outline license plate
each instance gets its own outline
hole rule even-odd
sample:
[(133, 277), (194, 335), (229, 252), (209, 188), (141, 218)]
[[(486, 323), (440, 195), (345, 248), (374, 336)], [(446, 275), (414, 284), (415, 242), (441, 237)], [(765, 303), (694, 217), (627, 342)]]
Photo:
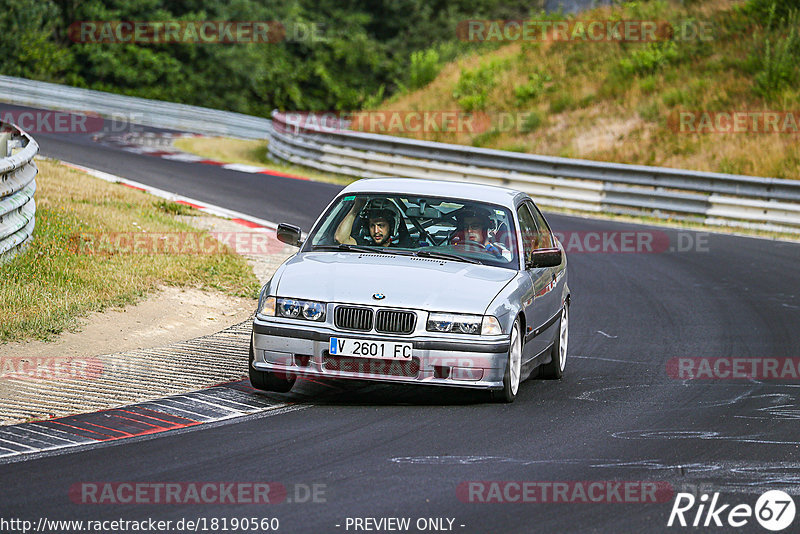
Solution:
[(329, 352), (332, 355), (365, 357), (395, 360), (410, 360), (412, 357), (412, 343), (395, 342), (385, 341), (377, 341), (332, 337), (331, 336)]

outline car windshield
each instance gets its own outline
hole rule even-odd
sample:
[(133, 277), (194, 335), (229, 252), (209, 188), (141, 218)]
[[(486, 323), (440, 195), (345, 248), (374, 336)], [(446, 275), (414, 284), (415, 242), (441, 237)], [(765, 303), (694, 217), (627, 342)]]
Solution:
[(399, 195), (350, 194), (337, 199), (309, 236), (305, 250), (368, 252), (419, 256), (518, 269), (517, 243), (513, 219), (508, 209), (499, 206), (470, 200)]

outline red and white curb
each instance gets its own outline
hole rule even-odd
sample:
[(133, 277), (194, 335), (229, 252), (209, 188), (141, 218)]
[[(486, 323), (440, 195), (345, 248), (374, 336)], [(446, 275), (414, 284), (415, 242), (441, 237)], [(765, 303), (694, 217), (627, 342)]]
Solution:
[(263, 417), (304, 409), (308, 405), (294, 405), (277, 395), (273, 396), (255, 390), (246, 379), (215, 386), (207, 389), (96, 412), (0, 427), (0, 464), (26, 459), (44, 453), (51, 453), (82, 446), (95, 446), (102, 443), (147, 436), (249, 416), (259, 415)]
[(94, 140), (111, 144), (121, 149), (129, 152), (183, 162), (204, 164), (216, 166), (224, 169), (253, 174), (260, 174), (284, 178), (309, 181), (309, 178), (301, 176), (279, 172), (264, 167), (235, 163), (227, 163), (176, 150), (172, 147), (171, 140), (186, 137), (206, 137), (198, 134), (169, 134), (165, 133), (140, 136), (136, 138), (156, 142), (162, 139), (170, 141), (164, 146), (148, 146), (144, 144), (132, 142), (130, 136), (116, 137), (109, 137), (104, 140), (98, 137)]
[(111, 183), (115, 183), (181, 204), (186, 205), (209, 214), (226, 218), (244, 226), (255, 229), (262, 228), (273, 230), (277, 228), (277, 223), (232, 210), (173, 193), (115, 175), (80, 165), (62, 161), (61, 163), (70, 168), (84, 172), (92, 176)]
[[(244, 379), (193, 392), (106, 410), (8, 426), (0, 427), (0, 464), (82, 446), (91, 446), (106, 442), (145, 436), (253, 415), (274, 415), (305, 408), (257, 391)], [(63, 165), (111, 183), (116, 183), (218, 216), (224, 217), (252, 229), (265, 231), (278, 227), (275, 223), (180, 195), (84, 166), (61, 161)]]

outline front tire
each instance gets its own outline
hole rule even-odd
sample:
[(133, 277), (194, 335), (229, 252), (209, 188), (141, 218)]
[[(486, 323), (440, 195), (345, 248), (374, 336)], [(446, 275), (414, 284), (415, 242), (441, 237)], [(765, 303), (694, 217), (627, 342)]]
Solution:
[(503, 380), (503, 389), (492, 391), (492, 399), (498, 402), (510, 403), (514, 401), (519, 390), (521, 371), (522, 347), (521, 329), (519, 319), (517, 319), (512, 328), (510, 339), (509, 352)]
[(551, 362), (542, 366), (542, 377), (548, 379), (559, 379), (563, 377), (564, 371), (566, 365), (568, 341), (568, 321), (569, 319), (568, 306), (566, 303), (562, 309), (559, 325), (558, 335), (551, 349)]
[(254, 356), (253, 339), (251, 335), (251, 340), (249, 352), (249, 378), (252, 386), (257, 389), (266, 391), (270, 391), (284, 393), (289, 392), (292, 388), (296, 380), (296, 375), (291, 375), (279, 376), (275, 373), (268, 371), (261, 371), (253, 368)]

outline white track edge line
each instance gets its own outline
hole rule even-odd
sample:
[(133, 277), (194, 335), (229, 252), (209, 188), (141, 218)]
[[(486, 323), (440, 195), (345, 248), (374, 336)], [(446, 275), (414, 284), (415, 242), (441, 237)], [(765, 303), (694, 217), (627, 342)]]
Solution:
[(111, 183), (117, 183), (126, 185), (141, 189), (150, 194), (172, 201), (181, 201), (199, 206), (202, 210), (211, 214), (230, 219), (241, 219), (271, 229), (277, 229), (277, 223), (232, 210), (174, 193), (153, 187), (139, 182), (77, 164), (72, 163), (60, 160), (54, 160), (70, 168), (84, 172), (92, 176)]

